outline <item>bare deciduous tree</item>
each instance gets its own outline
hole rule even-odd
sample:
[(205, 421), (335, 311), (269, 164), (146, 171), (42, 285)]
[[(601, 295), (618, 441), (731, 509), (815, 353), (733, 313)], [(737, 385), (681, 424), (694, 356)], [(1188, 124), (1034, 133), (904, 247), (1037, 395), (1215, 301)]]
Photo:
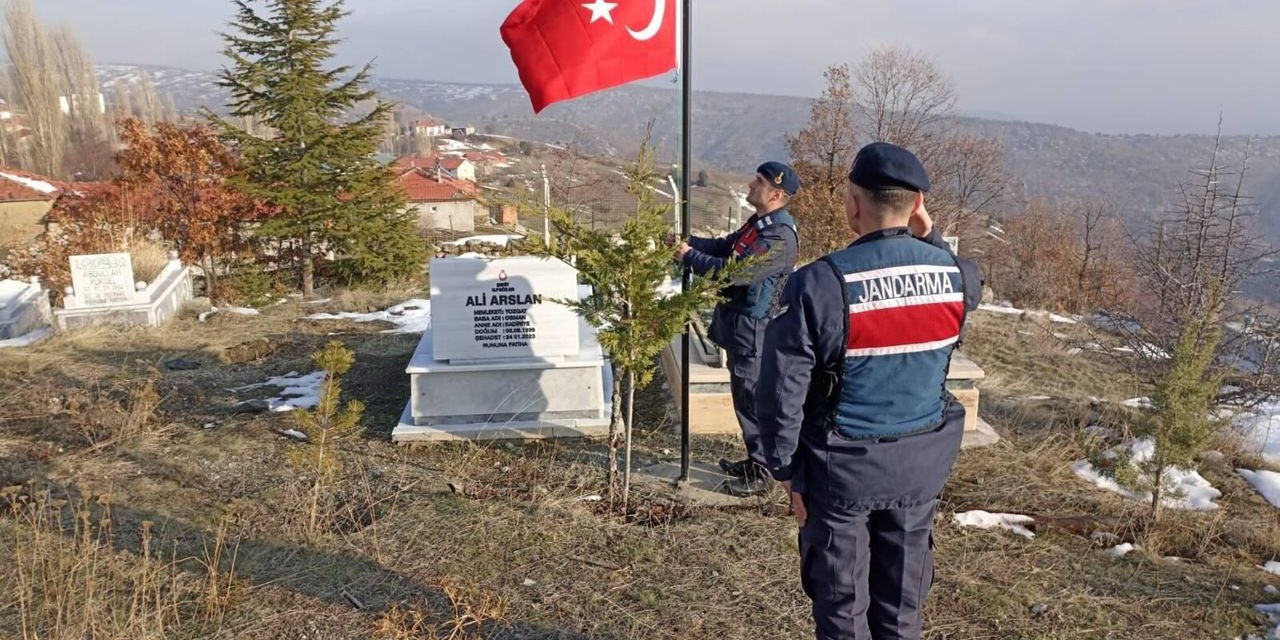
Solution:
[(851, 236), (844, 220), (845, 175), (859, 145), (875, 141), (891, 142), (912, 150), (929, 170), (932, 185), (928, 205), (940, 230), (945, 234), (972, 237), (983, 226), (978, 224), (1004, 192), (1003, 149), (997, 141), (966, 132), (952, 115), (956, 100), (951, 82), (930, 58), (904, 49), (886, 48), (873, 51), (851, 72), (846, 65), (832, 66), (826, 73), (826, 90), (812, 105), (810, 119), (805, 129), (788, 139), (793, 163), (806, 184), (791, 206), (803, 225), (802, 258), (815, 258), (845, 245)]
[(856, 105), (848, 67), (842, 64), (828, 69), (825, 74), (827, 84), (823, 94), (813, 102), (808, 125), (797, 134), (787, 136), (793, 166), (805, 185), (789, 205), (803, 228), (802, 259), (814, 259), (836, 250), (847, 244), (850, 234), (845, 217), (844, 204), (848, 167), (857, 148)]
[(11, 66), (11, 78), (17, 102), (27, 114), (31, 123), (32, 133), (20, 150), (21, 164), (26, 169), (53, 176), (63, 176), (63, 159), (67, 136), (67, 129), (60, 103), (62, 89), (50, 37), (37, 17), (30, 0), (10, 0), (5, 13), (4, 44)]
[(133, 104), (132, 94), (128, 85), (122, 81), (115, 81), (114, 86), (115, 100), (114, 109), (117, 119), (127, 119), (136, 116)]
[(881, 48), (870, 53), (855, 70), (855, 89), (866, 123), (865, 140), (891, 142), (912, 150), (928, 168), (933, 187), (929, 196), (930, 210), (943, 234), (969, 236), (979, 220), (1004, 191), (1003, 149), (997, 141), (977, 136), (962, 129), (953, 116), (956, 98), (952, 83), (932, 59), (922, 54), (900, 48)]
[(111, 171), (113, 148), (117, 138), (106, 111), (104, 100), (93, 63), (75, 33), (65, 26), (58, 29), (50, 39), (62, 87), (60, 105), (64, 109), (66, 132), (63, 167), (65, 173), (71, 177), (94, 179), (102, 177)]
[(868, 54), (855, 70), (855, 77), (861, 106), (866, 112), (866, 133), (872, 140), (893, 142), (906, 146), (917, 145), (938, 134), (937, 129), (952, 112), (956, 99), (951, 81), (929, 57), (901, 48), (879, 48)]
[(147, 124), (163, 121), (163, 106), (156, 92), (155, 86), (149, 74), (144, 71), (134, 89), (134, 102), (140, 119)]

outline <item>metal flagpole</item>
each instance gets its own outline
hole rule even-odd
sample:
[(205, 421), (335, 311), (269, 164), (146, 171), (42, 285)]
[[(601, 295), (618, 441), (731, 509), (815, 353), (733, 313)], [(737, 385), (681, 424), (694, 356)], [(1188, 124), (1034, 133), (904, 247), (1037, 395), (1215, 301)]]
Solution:
[[(691, 110), (692, 0), (683, 0), (682, 26), (682, 62), (680, 70), (681, 86), (681, 162), (680, 166), (681, 238), (688, 238), (691, 233), (691, 220), (692, 214), (690, 181), (691, 159)], [(690, 325), (687, 321), (682, 341), (682, 383), (680, 392), (681, 422), (681, 481), (687, 481), (690, 475), (691, 459), (690, 418), (689, 414), (690, 388)], [(683, 268), (682, 291), (688, 291), (692, 281), (692, 272), (688, 265)]]

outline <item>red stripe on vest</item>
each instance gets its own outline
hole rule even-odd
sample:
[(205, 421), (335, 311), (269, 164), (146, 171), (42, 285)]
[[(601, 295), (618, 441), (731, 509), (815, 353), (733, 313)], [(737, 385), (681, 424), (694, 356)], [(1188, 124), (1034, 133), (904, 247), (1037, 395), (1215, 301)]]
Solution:
[(964, 302), (946, 302), (850, 313), (848, 349), (870, 349), (921, 344), (946, 340), (959, 336), (964, 316)]
[(738, 256), (745, 256), (751, 254), (748, 250), (759, 238), (759, 233), (753, 226), (740, 235), (734, 247), (734, 253)]

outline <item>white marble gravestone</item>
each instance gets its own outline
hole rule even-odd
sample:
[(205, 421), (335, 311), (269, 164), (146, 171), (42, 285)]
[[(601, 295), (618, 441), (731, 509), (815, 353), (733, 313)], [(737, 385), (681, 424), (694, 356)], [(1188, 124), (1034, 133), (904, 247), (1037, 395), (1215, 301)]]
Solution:
[(435, 359), (453, 362), (531, 358), (560, 358), (577, 355), (581, 347), (576, 313), (554, 300), (578, 300), (577, 271), (562, 261), (531, 258), (514, 258), (492, 262), (476, 259), (441, 259), (431, 262), (431, 281), (433, 353)]
[(80, 255), (70, 256), (70, 264), (72, 283), (77, 299), (85, 306), (109, 306), (132, 302), (136, 289), (130, 253), (116, 253), (114, 254)]
[(36, 278), (32, 278), (28, 283), (15, 280), (0, 280), (0, 341), (15, 340), (30, 336), (35, 332), (47, 331), (52, 318), (48, 292), (43, 289)]
[(74, 256), (70, 258), (73, 286), (68, 288), (63, 299), (63, 307), (54, 312), (59, 327), (65, 330), (76, 329), (104, 322), (144, 325), (158, 327), (168, 322), (193, 296), (190, 270), (180, 262), (176, 253), (170, 252), (168, 263), (150, 283), (135, 283), (130, 256), (124, 253)]
[(412, 395), (393, 437), (396, 442), (597, 436), (608, 432), (611, 383), (610, 371), (593, 329), (557, 300), (578, 300), (577, 271), (560, 260), (525, 257), (489, 261), (470, 258), (433, 259), (430, 270), (432, 285), (431, 326), (423, 337), (407, 369)]

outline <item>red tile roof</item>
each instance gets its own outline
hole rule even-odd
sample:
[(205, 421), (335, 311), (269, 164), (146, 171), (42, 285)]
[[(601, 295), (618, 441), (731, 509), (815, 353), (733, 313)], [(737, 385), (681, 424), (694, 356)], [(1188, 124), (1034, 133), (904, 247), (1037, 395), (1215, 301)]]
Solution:
[[(64, 191), (69, 189), (70, 185), (41, 176), (20, 170), (0, 166), (0, 202), (45, 201), (56, 200)], [(52, 192), (47, 192), (43, 189), (36, 188), (29, 181), (46, 184), (56, 189)], [(21, 178), (26, 180), (16, 180), (12, 178)]]
[(436, 154), (428, 155), (408, 154), (397, 159), (394, 165), (397, 169), (406, 170), (414, 168), (433, 170), (438, 160), (441, 168), (450, 171), (457, 171), (466, 159), (459, 156), (448, 156)]
[(396, 182), (405, 193), (410, 203), (434, 202), (443, 202), (457, 200), (472, 200), (474, 193), (470, 193), (459, 185), (466, 181), (459, 181), (446, 178), (444, 182), (438, 181), (425, 170), (420, 168), (411, 168), (398, 177)]

